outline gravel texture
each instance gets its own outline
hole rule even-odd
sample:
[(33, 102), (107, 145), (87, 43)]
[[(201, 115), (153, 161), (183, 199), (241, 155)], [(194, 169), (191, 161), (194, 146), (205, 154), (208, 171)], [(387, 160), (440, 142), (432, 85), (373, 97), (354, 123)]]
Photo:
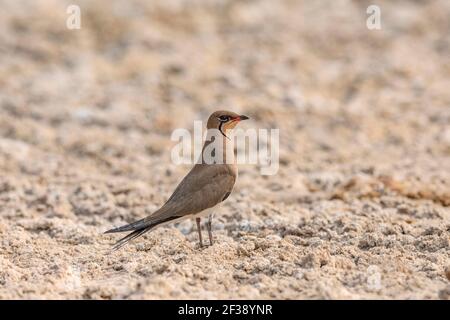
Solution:
[[(450, 299), (450, 1), (380, 1), (383, 29), (371, 31), (366, 28), (366, 1), (234, 1), (230, 0), (110, 1), (21, 1), (1, 0), (0, 21), (0, 298), (111, 299), (213, 299), (217, 298), (300, 299)], [(243, 165), (234, 192), (217, 212), (213, 227), (217, 242), (211, 247), (198, 248), (195, 224), (191, 220), (159, 228), (111, 255), (107, 251), (120, 236), (101, 234), (106, 230), (148, 215), (164, 202), (190, 167), (174, 165), (170, 160), (172, 131), (176, 128), (193, 129), (193, 120), (204, 120), (215, 109), (228, 109), (251, 116), (244, 128), (280, 128), (280, 169), (275, 176), (262, 176), (257, 166)], [(66, 7), (73, 2), (81, 6), (81, 30), (66, 29)]]

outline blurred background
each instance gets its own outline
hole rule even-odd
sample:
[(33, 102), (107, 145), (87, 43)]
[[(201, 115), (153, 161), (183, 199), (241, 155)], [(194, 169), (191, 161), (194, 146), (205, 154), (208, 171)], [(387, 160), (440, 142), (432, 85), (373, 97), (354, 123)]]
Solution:
[[(0, 297), (139, 298), (447, 298), (450, 292), (444, 273), (448, 263), (450, 218), (450, 2), (446, 0), (426, 1), (308, 1), (220, 0), (114, 1), (0, 0), (0, 252)], [(190, 166), (176, 166), (170, 162), (171, 132), (177, 128), (193, 129), (193, 120), (204, 120), (216, 109), (229, 109), (251, 117), (245, 128), (280, 128), (280, 170), (276, 176), (262, 176), (255, 166), (244, 166), (233, 197), (222, 209), (216, 220), (218, 244), (201, 252), (195, 248), (195, 227), (190, 221), (152, 233), (111, 257), (103, 253), (117, 238), (100, 235), (105, 229), (140, 218), (158, 208), (168, 197)], [(373, 3), (381, 8), (381, 30), (368, 30), (366, 8)], [(66, 27), (68, 5), (80, 6), (82, 28), (70, 30)], [(376, 290), (367, 287), (367, 267), (378, 265), (384, 284)]]

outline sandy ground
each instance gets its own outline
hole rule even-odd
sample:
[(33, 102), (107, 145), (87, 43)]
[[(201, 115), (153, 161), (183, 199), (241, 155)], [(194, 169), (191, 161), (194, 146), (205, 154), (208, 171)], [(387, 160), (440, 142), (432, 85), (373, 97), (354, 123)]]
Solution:
[[(42, 1), (12, 1), (0, 1), (0, 298), (112, 299), (223, 298), (332, 299), (403, 298), (448, 299), (450, 295), (450, 258), (450, 1), (378, 1), (382, 11), (382, 30), (369, 31), (366, 27), (368, 1), (238, 1), (226, 0), (116, 1)], [(161, 206), (190, 167), (174, 165), (170, 160), (172, 129), (181, 128), (192, 129), (194, 120), (203, 120), (214, 110), (224, 108), (251, 116), (244, 128), (280, 128), (280, 168), (276, 176), (261, 176), (258, 166), (243, 166), (234, 192), (217, 213), (213, 226), (217, 242), (212, 247), (198, 248), (195, 224), (190, 220), (155, 230), (113, 254), (106, 254), (119, 235), (102, 235), (104, 230), (141, 218)], [(73, 2), (81, 6), (82, 24), (81, 30), (66, 29), (66, 5)]]

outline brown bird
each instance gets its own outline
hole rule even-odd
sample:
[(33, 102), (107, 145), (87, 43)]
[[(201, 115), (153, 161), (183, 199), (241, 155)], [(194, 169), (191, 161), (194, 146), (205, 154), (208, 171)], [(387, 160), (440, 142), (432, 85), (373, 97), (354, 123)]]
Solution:
[(198, 232), (200, 246), (203, 246), (200, 222), (202, 217), (208, 215), (207, 226), (210, 244), (213, 245), (213, 238), (211, 229), (213, 208), (228, 198), (231, 193), (237, 177), (238, 172), (236, 164), (233, 156), (233, 164), (226, 163), (226, 159), (227, 141), (230, 141), (227, 135), (227, 130), (232, 130), (240, 121), (250, 119), (246, 116), (227, 111), (216, 111), (210, 115), (207, 124), (207, 137), (202, 150), (205, 151), (205, 149), (214, 139), (207, 139), (212, 136), (214, 131), (218, 130), (222, 136), (223, 141), (222, 148), (215, 149), (215, 152), (221, 152), (220, 161), (211, 162), (206, 160), (204, 152), (202, 152), (202, 156), (198, 162), (178, 185), (174, 192), (164, 205), (151, 215), (133, 223), (106, 231), (105, 233), (111, 233), (133, 231), (113, 245), (113, 251), (119, 249), (130, 241), (157, 227), (171, 222), (175, 222), (187, 218), (195, 218)]

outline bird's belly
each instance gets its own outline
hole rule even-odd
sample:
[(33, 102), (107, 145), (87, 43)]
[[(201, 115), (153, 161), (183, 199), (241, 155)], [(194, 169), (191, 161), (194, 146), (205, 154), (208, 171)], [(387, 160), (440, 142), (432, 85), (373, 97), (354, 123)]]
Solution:
[(201, 218), (206, 217), (215, 212), (217, 212), (216, 211), (220, 205), (221, 204), (219, 204), (215, 206), (204, 210), (191, 216), (191, 217), (196, 218)]
[(211, 214), (215, 213), (221, 205), (221, 203), (217, 204), (217, 205), (210, 208), (204, 210), (195, 214), (189, 214), (179, 218), (159, 224), (158, 227), (167, 225), (168, 224), (180, 223), (181, 222), (187, 219), (196, 218), (200, 218), (207, 217)]

